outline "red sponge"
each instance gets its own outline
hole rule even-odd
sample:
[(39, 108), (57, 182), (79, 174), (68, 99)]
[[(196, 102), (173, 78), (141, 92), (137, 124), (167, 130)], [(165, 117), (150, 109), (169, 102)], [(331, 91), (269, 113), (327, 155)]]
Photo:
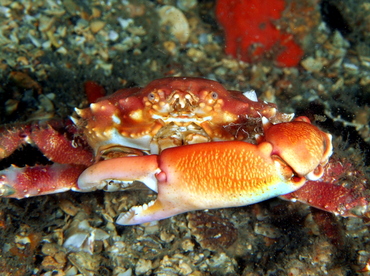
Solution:
[(270, 54), (279, 66), (291, 67), (298, 65), (303, 55), (303, 51), (299, 45), (294, 42), (292, 34), (282, 33), (274, 24), (274, 20), (280, 19), (286, 3), (282, 0), (218, 0), (216, 7), (216, 15), (219, 22), (223, 27), (225, 31), (226, 53), (247, 62), (252, 62), (260, 60), (264, 54)]

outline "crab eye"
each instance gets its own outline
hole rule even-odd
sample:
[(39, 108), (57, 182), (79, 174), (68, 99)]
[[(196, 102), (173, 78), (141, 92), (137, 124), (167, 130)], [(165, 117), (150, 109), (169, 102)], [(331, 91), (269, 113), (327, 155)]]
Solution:
[(211, 97), (213, 100), (217, 100), (218, 98), (218, 93), (214, 92), (211, 92)]
[(149, 93), (148, 96), (148, 100), (150, 101), (154, 101), (155, 99), (156, 98), (154, 93)]

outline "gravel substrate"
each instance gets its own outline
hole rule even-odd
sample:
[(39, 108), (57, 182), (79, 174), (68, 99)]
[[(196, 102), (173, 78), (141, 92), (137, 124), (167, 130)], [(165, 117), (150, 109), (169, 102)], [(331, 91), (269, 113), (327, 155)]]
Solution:
[[(208, 0), (140, 0), (82, 1), (60, 0), (15, 1), (1, 0), (0, 5), (0, 101), (0, 121), (1, 125), (54, 118), (66, 119), (74, 109), (88, 106), (83, 84), (91, 79), (102, 85), (109, 94), (122, 87), (144, 86), (154, 79), (171, 76), (202, 77), (218, 81), (229, 89), (243, 91), (254, 89), (260, 98), (277, 104), (280, 111), (307, 116), (325, 131), (333, 135), (335, 151), (339, 156), (352, 159), (355, 166), (366, 173), (370, 164), (369, 105), (370, 99), (370, 5), (366, 0), (352, 1), (287, 1), (287, 9), (282, 19), (275, 24), (298, 37), (305, 54), (297, 67), (284, 68), (275, 66), (268, 53), (257, 63), (246, 63), (225, 55), (223, 30), (218, 25), (214, 12), (215, 2)], [(368, 275), (370, 270), (370, 237), (368, 220), (323, 215), (321, 219), (329, 224), (326, 233), (320, 230), (313, 218), (318, 212), (303, 204), (274, 199), (247, 207), (193, 212), (143, 226), (120, 226), (114, 223), (117, 213), (151, 199), (156, 195), (143, 191), (125, 193), (67, 193), (20, 200), (0, 198), (0, 275), (193, 275)], [(33, 151), (25, 148), (25, 153), (40, 162)], [(8, 163), (29, 163), (17, 157)]]

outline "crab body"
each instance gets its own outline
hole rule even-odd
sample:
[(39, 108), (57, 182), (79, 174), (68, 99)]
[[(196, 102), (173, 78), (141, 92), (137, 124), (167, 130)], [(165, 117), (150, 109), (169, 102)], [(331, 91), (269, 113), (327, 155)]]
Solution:
[(107, 97), (103, 98), (84, 109), (76, 109), (78, 117), (73, 119), (77, 126), (83, 129), (85, 137), (97, 156), (113, 148), (116, 152), (119, 148), (128, 153), (131, 149), (134, 156), (138, 150), (146, 154), (156, 154), (167, 148), (190, 144), (217, 141), (241, 140), (254, 143), (256, 134), (261, 134), (262, 129), (257, 127), (263, 116), (274, 122), (291, 121), (293, 115), (279, 113), (275, 104), (264, 102), (256, 99), (250, 99), (238, 91), (228, 91), (220, 84), (214, 81), (194, 78), (166, 78), (153, 81), (144, 88), (138, 88), (122, 89)]
[[(167, 78), (153, 81), (144, 88), (122, 89), (111, 95), (100, 99), (85, 109), (76, 109), (76, 115), (72, 117), (73, 123), (35, 123), (24, 126), (14, 126), (3, 129), (0, 144), (1, 157), (5, 158), (23, 143), (30, 143), (38, 147), (55, 164), (51, 165), (21, 168), (13, 167), (0, 171), (0, 196), (21, 198), (70, 190), (85, 192), (101, 189), (108, 191), (118, 191), (135, 187), (133, 183), (139, 181), (158, 194), (157, 199), (142, 206), (136, 206), (118, 217), (117, 224), (137, 224), (161, 219), (193, 210), (241, 206), (297, 191), (287, 199), (298, 200), (300, 188), (308, 190), (315, 185), (315, 192), (302, 193), (305, 202), (310, 202), (310, 194), (321, 195), (328, 189), (320, 187), (323, 178), (336, 191), (344, 189), (350, 199), (353, 191), (336, 185), (336, 179), (326, 180), (335, 164), (329, 159), (332, 153), (331, 136), (311, 124), (307, 117), (299, 117), (293, 120), (293, 114), (278, 113), (276, 105), (258, 100), (253, 92), (245, 93), (227, 90), (217, 82), (196, 78)], [(361, 195), (346, 209), (345, 215), (353, 215), (351, 210), (368, 205), (367, 199)], [(330, 200), (339, 206), (345, 197)], [(322, 210), (325, 199), (317, 203)]]

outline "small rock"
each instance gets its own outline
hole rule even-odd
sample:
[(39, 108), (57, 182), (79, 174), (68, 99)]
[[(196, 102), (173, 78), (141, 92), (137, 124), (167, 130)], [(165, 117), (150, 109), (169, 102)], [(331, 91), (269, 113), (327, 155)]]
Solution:
[(158, 13), (161, 20), (160, 23), (161, 26), (165, 26), (170, 28), (170, 32), (180, 43), (184, 44), (188, 41), (190, 34), (189, 24), (187, 19), (185, 16), (182, 12), (182, 11), (172, 6), (166, 5), (158, 9)]
[(53, 25), (55, 20), (56, 19), (45, 16), (41, 16), (39, 21), (39, 25), (38, 27), (39, 31), (44, 32), (48, 31)]
[(64, 267), (64, 263), (60, 263), (56, 261), (53, 257), (49, 256), (46, 256), (43, 260), (41, 266), (46, 270), (55, 270), (62, 269)]
[(106, 24), (104, 21), (97, 20), (90, 22), (90, 29), (93, 33), (97, 33), (102, 29), (103, 29)]
[(177, 0), (177, 5), (180, 9), (184, 11), (188, 11), (195, 8), (197, 5), (197, 1), (195, 0)]
[(312, 57), (309, 57), (305, 59), (301, 62), (301, 64), (307, 71), (314, 72), (320, 72), (324, 65), (321, 59), (316, 59)]
[(136, 275), (140, 275), (144, 274), (148, 272), (152, 269), (152, 262), (150, 260), (140, 259), (139, 259), (136, 265), (135, 269), (135, 273)]

